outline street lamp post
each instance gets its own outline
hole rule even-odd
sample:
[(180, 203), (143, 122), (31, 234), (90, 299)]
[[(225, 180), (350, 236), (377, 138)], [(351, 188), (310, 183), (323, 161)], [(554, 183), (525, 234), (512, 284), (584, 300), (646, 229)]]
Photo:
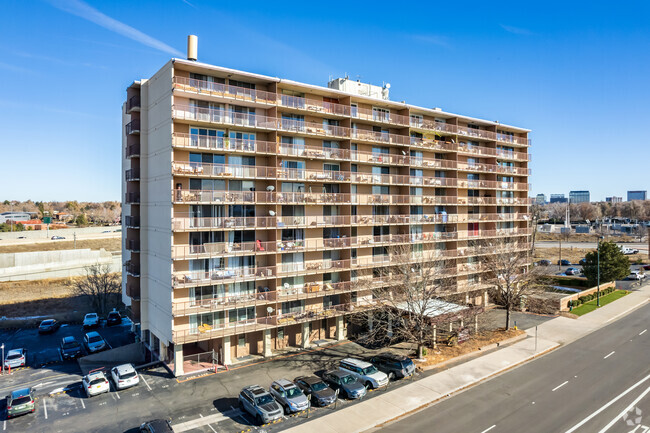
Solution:
[(600, 307), (600, 255), (599, 251), (600, 243), (601, 239), (603, 239), (603, 235), (598, 237), (597, 250), (597, 307)]
[(4, 346), (5, 348), (4, 342), (0, 347), (2, 350), (2, 373), (0, 374), (4, 375), (4, 365), (5, 361), (4, 352)]

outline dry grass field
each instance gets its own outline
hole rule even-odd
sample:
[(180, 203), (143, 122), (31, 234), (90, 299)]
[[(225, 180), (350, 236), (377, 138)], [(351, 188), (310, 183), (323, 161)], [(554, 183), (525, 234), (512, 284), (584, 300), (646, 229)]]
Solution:
[[(582, 248), (562, 247), (562, 259), (569, 260), (572, 264), (577, 264), (580, 259), (584, 258), (587, 253), (596, 250), (591, 248)], [(560, 251), (559, 248), (543, 248), (537, 247), (535, 250), (534, 261), (545, 259), (549, 260), (555, 265), (559, 259), (559, 255)], [(644, 254), (633, 254), (627, 256), (632, 264), (638, 262), (636, 261), (648, 262), (647, 254), (643, 253)]]
[[(45, 251), (53, 251), (73, 249), (74, 245), (74, 241), (63, 240), (65, 241), (54, 241), (38, 243), (29, 243), (25, 244), (0, 246), (0, 253), (26, 252)], [(76, 243), (76, 249), (90, 249), (97, 250), (103, 248), (108, 251), (121, 251), (121, 237), (116, 238), (91, 239), (85, 240), (78, 240)]]

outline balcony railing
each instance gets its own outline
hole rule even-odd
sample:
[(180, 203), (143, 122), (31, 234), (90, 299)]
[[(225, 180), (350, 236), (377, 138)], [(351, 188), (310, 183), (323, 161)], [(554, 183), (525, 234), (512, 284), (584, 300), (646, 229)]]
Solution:
[(139, 263), (135, 263), (130, 260), (125, 263), (125, 269), (128, 275), (130, 275), (134, 277), (140, 277), (140, 267)]
[(126, 248), (131, 251), (134, 252), (140, 252), (140, 241), (138, 240), (131, 239), (127, 239), (126, 244)]
[(125, 179), (128, 181), (136, 181), (140, 180), (140, 173), (139, 169), (129, 169), (125, 171)]
[(510, 190), (527, 191), (529, 188), (529, 184), (516, 182), (491, 181), (485, 180), (476, 180), (458, 179), (457, 184), (458, 188), (481, 189), (493, 189)]
[(131, 145), (127, 146), (126, 151), (126, 156), (127, 158), (140, 156), (140, 143), (136, 143)]
[(139, 134), (140, 132), (140, 119), (134, 119), (125, 126), (126, 133), (127, 135), (134, 134)]
[(231, 100), (236, 100), (269, 105), (275, 105), (317, 114), (325, 114), (349, 117), (356, 119), (395, 125), (401, 127), (410, 127), (430, 131), (502, 142), (517, 145), (526, 146), (530, 145), (530, 140), (518, 136), (479, 129), (453, 125), (441, 122), (400, 115), (394, 113), (362, 108), (352, 108), (348, 105), (340, 104), (296, 96), (278, 94), (270, 92), (208, 81), (176, 76), (173, 80), (174, 88), (188, 92), (208, 95)]
[(531, 159), (529, 154), (522, 152), (511, 151), (502, 149), (491, 148), (480, 146), (471, 146), (464, 143), (459, 143), (456, 148), (458, 152), (482, 156), (496, 157), (502, 159), (511, 159), (521, 161), (528, 161)]
[(457, 165), (458, 170), (464, 171), (483, 172), (505, 174), (519, 175), (526, 176), (531, 174), (531, 170), (523, 167), (505, 166), (489, 164), (479, 163), (470, 163), (459, 161)]
[(125, 220), (124, 220), (126, 228), (132, 228), (136, 229), (140, 227), (140, 220), (139, 216), (125, 216)]
[(139, 204), (140, 202), (140, 193), (134, 192), (130, 192), (132, 193), (126, 193), (125, 196), (125, 203), (130, 204)]
[(129, 99), (126, 104), (126, 112), (127, 114), (135, 110), (135, 111), (139, 110), (141, 106), (141, 102), (140, 95), (135, 95), (130, 98)]

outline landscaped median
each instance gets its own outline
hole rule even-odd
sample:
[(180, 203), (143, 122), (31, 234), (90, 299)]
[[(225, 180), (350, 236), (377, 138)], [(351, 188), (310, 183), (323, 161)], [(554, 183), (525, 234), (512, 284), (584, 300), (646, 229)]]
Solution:
[[(576, 315), (581, 316), (597, 309), (598, 308), (597, 303), (598, 303), (597, 294), (586, 295), (581, 304), (571, 309), (571, 313)], [(617, 300), (630, 293), (625, 290), (614, 290), (613, 288), (609, 288), (602, 291), (600, 297), (600, 307)], [(579, 297), (578, 302), (581, 301)]]

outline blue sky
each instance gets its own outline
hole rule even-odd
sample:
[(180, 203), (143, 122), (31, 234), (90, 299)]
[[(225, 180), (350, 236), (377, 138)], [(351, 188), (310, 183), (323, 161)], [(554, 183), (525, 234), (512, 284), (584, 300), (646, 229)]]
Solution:
[(648, 156), (650, 49), (650, 2), (626, 2), (617, 6), (605, 1), (553, 2), (429, 2), (401, 4), (393, 2), (277, 2), (188, 0), (162, 1), (4, 0), (0, 5), (0, 77), (3, 87), (0, 97), (1, 129), (0, 199), (67, 200), (120, 200), (121, 104), (125, 98), (125, 89), (134, 79), (149, 77), (172, 56), (184, 56), (187, 33), (199, 35), (199, 61), (325, 86), (329, 76), (348, 76), (376, 84), (391, 82), (391, 99), (502, 122), (532, 129), (532, 194), (588, 189), (596, 200), (612, 195), (625, 196), (626, 190), (649, 189)]

